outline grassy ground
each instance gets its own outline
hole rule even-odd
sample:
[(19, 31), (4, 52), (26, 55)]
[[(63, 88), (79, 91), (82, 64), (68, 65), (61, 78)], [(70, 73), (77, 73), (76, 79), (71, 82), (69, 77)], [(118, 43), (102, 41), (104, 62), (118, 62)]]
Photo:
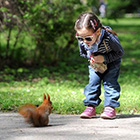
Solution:
[[(53, 111), (56, 113), (67, 114), (80, 114), (85, 108), (82, 101), (85, 98), (83, 92), (85, 85), (88, 84), (88, 74), (87, 61), (81, 58), (84, 63), (79, 64), (72, 66), (71, 65), (67, 66), (65, 63), (61, 63), (58, 67), (47, 67), (35, 69), (30, 69), (20, 68), (16, 70), (7, 68), (3, 71), (0, 72), (0, 111), (16, 111), (19, 106), (26, 103), (30, 103), (38, 105), (42, 102), (43, 97), (43, 93), (48, 93), (50, 94), (54, 109)], [(133, 19), (120, 19), (116, 21), (104, 19), (103, 22), (106, 25), (110, 25), (113, 29), (113, 30), (117, 31), (119, 35), (120, 41), (125, 51), (125, 54), (122, 60), (121, 71), (119, 79), (119, 82), (121, 86), (121, 95), (120, 99), (121, 107), (117, 108), (117, 112), (123, 114), (133, 114), (140, 113), (140, 81), (140, 56), (139, 58), (140, 50), (140, 19)], [(103, 104), (104, 97), (103, 93), (104, 91), (102, 87), (102, 94), (101, 96), (102, 102), (97, 109), (97, 113), (101, 113), (103, 109)], [(79, 55), (76, 56), (79, 57)]]

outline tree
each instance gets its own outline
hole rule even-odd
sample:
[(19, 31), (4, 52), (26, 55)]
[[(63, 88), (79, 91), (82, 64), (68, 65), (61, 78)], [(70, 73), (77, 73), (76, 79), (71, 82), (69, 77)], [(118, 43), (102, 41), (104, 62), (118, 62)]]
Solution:
[[(17, 44), (20, 33), (21, 33), (23, 24), (21, 20), (21, 14), (18, 8), (17, 1), (15, 0), (11, 1), (5, 0), (1, 0), (0, 3), (0, 8), (1, 6), (0, 13), (0, 31), (3, 32), (6, 30), (7, 34), (6, 41), (7, 39), (7, 41), (4, 52), (5, 55), (2, 54), (2, 50), (1, 49), (1, 54), (0, 59), (1, 57), (1, 62), (6, 63), (4, 62), (9, 63), (10, 59), (11, 56), (12, 58), (14, 51), (14, 50)], [(10, 42), (12, 34), (12, 30), (16, 27), (17, 31), (17, 33), (16, 33), (14, 42), (12, 47), (11, 49)], [(0, 43), (0, 45), (0, 50), (2, 47)], [(2, 61), (3, 58), (6, 61)], [(2, 66), (2, 63), (1, 64)]]

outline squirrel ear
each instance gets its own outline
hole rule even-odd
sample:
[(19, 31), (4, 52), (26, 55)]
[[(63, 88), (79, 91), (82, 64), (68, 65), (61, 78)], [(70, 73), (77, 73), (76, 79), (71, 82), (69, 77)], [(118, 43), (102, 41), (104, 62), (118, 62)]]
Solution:
[(44, 93), (44, 101), (46, 99), (46, 95)]
[(50, 101), (50, 97), (48, 93), (47, 94), (47, 100)]

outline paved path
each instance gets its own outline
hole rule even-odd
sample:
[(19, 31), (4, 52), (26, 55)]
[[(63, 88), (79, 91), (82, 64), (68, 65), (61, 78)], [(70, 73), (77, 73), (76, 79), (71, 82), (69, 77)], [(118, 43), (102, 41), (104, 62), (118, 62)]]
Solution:
[(50, 117), (50, 121), (49, 126), (41, 128), (37, 128), (33, 127), (30, 125), (25, 123), (23, 118), (19, 115), (16, 113), (0, 113), (0, 140), (140, 140), (140, 115), (118, 115), (116, 120), (104, 120), (98, 117), (93, 119), (80, 119), (78, 115), (63, 115), (51, 114)]

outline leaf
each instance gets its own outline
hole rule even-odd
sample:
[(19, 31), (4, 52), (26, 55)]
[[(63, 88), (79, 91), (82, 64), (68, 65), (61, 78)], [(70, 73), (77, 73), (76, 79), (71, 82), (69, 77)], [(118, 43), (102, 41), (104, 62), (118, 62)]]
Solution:
[(7, 12), (9, 10), (7, 8), (3, 7), (0, 9), (2, 12)]
[(18, 68), (17, 71), (18, 73), (22, 73), (23, 72), (23, 68)]

